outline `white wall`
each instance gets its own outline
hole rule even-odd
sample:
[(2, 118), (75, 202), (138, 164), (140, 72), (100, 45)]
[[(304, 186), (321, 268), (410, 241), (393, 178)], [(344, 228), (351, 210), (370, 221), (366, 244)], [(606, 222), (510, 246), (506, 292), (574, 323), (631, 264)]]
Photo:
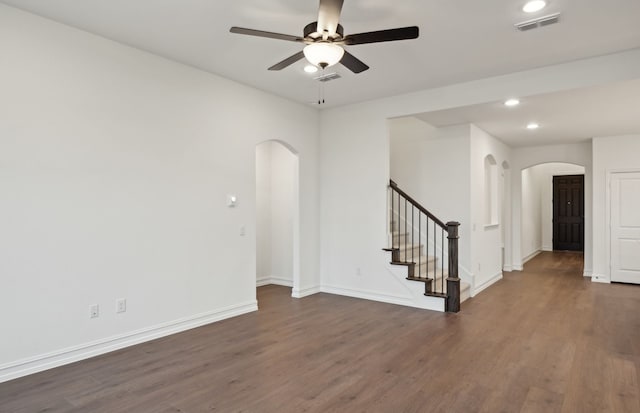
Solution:
[[(282, 140), (298, 150), (300, 166), (300, 295), (319, 290), (318, 235), (317, 111), (231, 81), (4, 6), (0, 6), (0, 53), (3, 65), (0, 80), (0, 197), (0, 322), (4, 339), (0, 341), (0, 381), (218, 319), (256, 309), (255, 283), (256, 265), (255, 238), (255, 147), (258, 142), (271, 139)], [(127, 298), (127, 313), (115, 315), (115, 299)], [(100, 318), (89, 320), (89, 305), (100, 304)], [(226, 194), (238, 195), (238, 207), (226, 207)], [(240, 226), (246, 226), (246, 236), (240, 236)]]
[[(391, 276), (385, 266), (389, 258), (379, 250), (387, 244), (387, 186), (390, 175), (389, 162), (390, 156), (387, 119), (443, 109), (488, 102), (498, 102), (509, 96), (527, 96), (640, 78), (640, 49), (630, 51), (526, 71), (351, 105), (323, 110), (321, 114), (320, 135), (321, 231), (321, 260), (320, 267), (323, 286), (338, 286), (340, 293), (387, 301), (406, 296), (406, 289)], [(513, 211), (512, 222), (517, 223), (518, 229), (513, 229), (512, 239), (514, 264), (521, 262), (520, 252), (519, 213), (514, 208), (520, 204), (520, 170), (538, 163), (565, 160), (555, 158), (552, 153), (546, 153), (550, 159), (518, 166), (511, 164)], [(527, 150), (521, 150), (521, 159), (525, 163)], [(442, 155), (454, 159), (458, 154), (447, 153)], [(564, 153), (568, 159), (574, 156), (570, 153)], [(537, 152), (531, 147), (535, 158)]]
[[(592, 218), (592, 192), (592, 152), (590, 142), (575, 144), (539, 146), (533, 147), (516, 148), (512, 150), (513, 168), (513, 173), (518, 175), (512, 181), (512, 239), (513, 249), (512, 253), (513, 269), (522, 270), (522, 262), (526, 257), (522, 243), (522, 234), (521, 229), (525, 219), (522, 214), (522, 184), (521, 173), (526, 169), (540, 164), (555, 163), (571, 164), (584, 167), (585, 181), (585, 230), (584, 275), (591, 276), (593, 261), (593, 235), (591, 222)], [(539, 246), (542, 248), (542, 237)]]
[[(435, 128), (415, 118), (410, 117), (390, 120), (390, 162), (391, 178), (405, 191), (443, 221), (460, 221), (462, 225), (461, 231), (466, 232), (469, 218), (469, 175), (470, 133), (469, 125), (459, 125), (442, 128)], [(457, 154), (452, 157), (442, 156), (450, 153)], [(445, 172), (447, 179), (442, 179)], [(452, 187), (459, 190), (451, 191)], [(468, 259), (468, 248), (464, 248), (467, 252)]]
[(521, 220), (521, 237), (522, 255), (523, 263), (527, 261), (542, 249), (542, 223), (541, 200), (541, 193), (542, 179), (538, 166), (523, 170), (521, 175), (522, 185)]
[(391, 177), (404, 190), (443, 221), (460, 221), (459, 261), (461, 277), (472, 284), (472, 295), (480, 291), (502, 276), (502, 251), (501, 226), (508, 223), (485, 226), (484, 218), (485, 200), (484, 163), (486, 155), (492, 155), (500, 165), (510, 160), (510, 149), (500, 141), (473, 125), (459, 125), (437, 129), (411, 118), (390, 120)]
[[(469, 234), (470, 241), (471, 263), (470, 269), (474, 275), (472, 289), (474, 295), (498, 280), (502, 278), (502, 247), (501, 226), (509, 223), (500, 222), (496, 225), (486, 225), (485, 213), (487, 198), (484, 193), (488, 190), (485, 186), (485, 158), (490, 154), (495, 160), (497, 165), (501, 166), (504, 162), (510, 163), (510, 148), (499, 140), (474, 125), (470, 125), (471, 148), (470, 153), (470, 166), (468, 178), (470, 182), (470, 200), (471, 230)], [(502, 213), (497, 213), (500, 218)]]
[(512, 194), (512, 178), (511, 162), (503, 161), (500, 166), (499, 185), (499, 198), (500, 210), (499, 212), (501, 225), (500, 230), (500, 236), (502, 247), (502, 261), (503, 271), (512, 271), (513, 267), (512, 262), (512, 242), (511, 238), (512, 232), (512, 204), (511, 200)]
[(258, 145), (256, 149), (257, 215), (257, 265), (256, 276), (258, 285), (273, 284), (293, 286), (294, 219), (295, 193), (296, 157), (280, 143), (273, 141), (269, 141)]
[(424, 141), (423, 145), (422, 174), (423, 184), (420, 196), (429, 204), (428, 209), (444, 222), (457, 221), (461, 223), (459, 230), (461, 235), (460, 254), (460, 263), (466, 268), (470, 267), (470, 257), (469, 253), (470, 243), (469, 238), (465, 236), (470, 232), (470, 211), (469, 207), (470, 199), (470, 183), (468, 178), (470, 173), (470, 125), (457, 125), (436, 129), (431, 139)]
[[(390, 120), (390, 162), (391, 178), (406, 192), (437, 217), (444, 222), (457, 221), (461, 223), (460, 229), (459, 262), (462, 274), (471, 277), (470, 244), (470, 237), (465, 235), (469, 233), (470, 211), (469, 177), (470, 173), (470, 125), (462, 125), (440, 128), (436, 128), (416, 118), (410, 117)], [(455, 154), (455, 156), (445, 156), (445, 154)]]
[(271, 150), (272, 161), (271, 166), (271, 213), (272, 217), (271, 228), (272, 257), (271, 264), (271, 277), (274, 283), (279, 282), (286, 285), (293, 283), (293, 259), (294, 213), (296, 173), (296, 156), (281, 144), (273, 142)]
[(271, 238), (272, 234), (271, 227), (272, 216), (271, 201), (271, 188), (272, 176), (271, 161), (272, 141), (267, 141), (256, 146), (256, 277), (257, 285), (262, 285), (267, 284), (271, 276)]
[(594, 241), (593, 248), (593, 281), (610, 282), (610, 259), (609, 255), (610, 245), (610, 236), (607, 228), (610, 221), (607, 205), (608, 199), (608, 178), (611, 172), (620, 171), (640, 170), (640, 135), (625, 135), (627, 136), (604, 137), (594, 138), (592, 142), (593, 148), (593, 237)]
[(419, 197), (423, 187), (422, 174), (425, 140), (432, 138), (436, 130), (431, 125), (414, 117), (403, 117), (388, 120), (390, 147), (390, 171), (391, 179), (395, 181), (403, 190), (415, 197)]

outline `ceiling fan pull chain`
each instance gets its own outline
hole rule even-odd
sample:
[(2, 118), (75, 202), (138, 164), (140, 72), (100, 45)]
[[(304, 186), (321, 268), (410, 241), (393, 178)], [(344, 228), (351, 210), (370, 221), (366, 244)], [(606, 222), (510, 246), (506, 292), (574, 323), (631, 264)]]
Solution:
[[(318, 105), (321, 105), (325, 103), (324, 94), (324, 81), (320, 80), (319, 79), (318, 92)], [(323, 66), (322, 71), (322, 75), (318, 78), (322, 79), (324, 76), (325, 70)]]

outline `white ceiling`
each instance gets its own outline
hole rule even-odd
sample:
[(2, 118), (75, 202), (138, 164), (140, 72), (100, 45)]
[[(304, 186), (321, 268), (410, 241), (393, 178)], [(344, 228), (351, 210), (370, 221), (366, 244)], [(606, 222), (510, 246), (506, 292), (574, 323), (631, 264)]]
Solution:
[[(629, 81), (594, 87), (522, 98), (520, 106), (509, 108), (504, 106), (504, 102), (497, 102), (468, 106), (422, 114), (415, 116), (435, 127), (442, 127), (468, 123), (473, 123), (510, 146), (515, 147), (580, 142), (596, 137), (630, 134), (640, 134), (640, 80)], [(541, 127), (536, 130), (527, 130), (526, 125), (531, 122), (537, 122)]]
[[(344, 77), (326, 84), (326, 107), (335, 106), (497, 75), (640, 47), (640, 0), (550, 0), (549, 5), (539, 16), (559, 11), (563, 13), (560, 24), (522, 33), (515, 30), (512, 24), (532, 18), (520, 10), (526, 0), (409, 0), (401, 1), (379, 0), (345, 0), (341, 21), (346, 34), (413, 25), (421, 27), (420, 39), (349, 47), (349, 51), (369, 65), (371, 69), (356, 76), (339, 65), (335, 69)], [(308, 103), (316, 99), (318, 83), (302, 71), (303, 61), (280, 72), (268, 72), (267, 68), (301, 49), (301, 44), (230, 34), (229, 29), (233, 25), (301, 36), (304, 25), (317, 19), (317, 0), (1, 0), (5, 3), (85, 30), (300, 102)]]

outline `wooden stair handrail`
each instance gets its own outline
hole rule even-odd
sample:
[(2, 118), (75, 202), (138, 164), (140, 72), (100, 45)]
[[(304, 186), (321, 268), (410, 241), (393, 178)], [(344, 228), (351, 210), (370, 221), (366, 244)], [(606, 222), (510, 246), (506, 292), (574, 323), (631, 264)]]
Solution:
[(411, 197), (405, 192), (401, 189), (398, 186), (393, 180), (390, 180), (390, 187), (400, 194), (404, 198), (411, 204), (426, 215), (433, 221), (443, 229), (447, 231), (447, 225), (430, 212)]

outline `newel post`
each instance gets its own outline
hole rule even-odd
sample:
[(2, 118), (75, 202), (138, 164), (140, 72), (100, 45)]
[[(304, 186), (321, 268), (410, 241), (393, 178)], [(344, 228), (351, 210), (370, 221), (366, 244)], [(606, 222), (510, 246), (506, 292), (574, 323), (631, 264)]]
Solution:
[(447, 294), (445, 311), (450, 312), (460, 312), (460, 280), (458, 276), (458, 229), (461, 223), (457, 222), (447, 222), (448, 237), (448, 265)]

